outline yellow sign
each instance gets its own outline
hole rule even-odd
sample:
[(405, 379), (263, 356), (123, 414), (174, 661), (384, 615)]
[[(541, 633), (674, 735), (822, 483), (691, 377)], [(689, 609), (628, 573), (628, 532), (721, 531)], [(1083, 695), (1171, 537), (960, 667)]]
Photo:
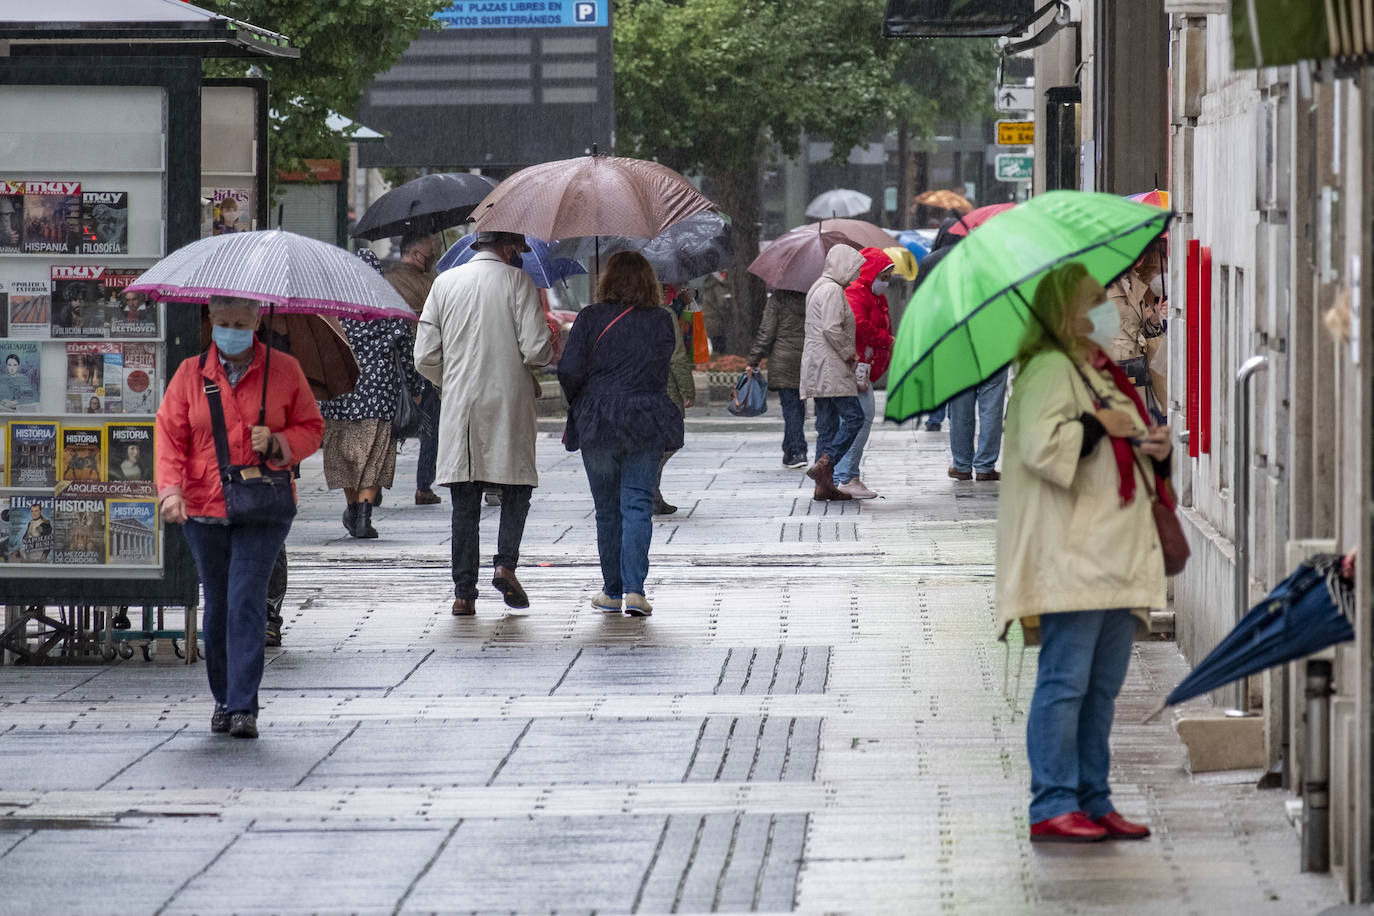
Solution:
[(1034, 143), (1034, 121), (1025, 121), (999, 120), (997, 124), (997, 145), (1012, 146), (1030, 145)]

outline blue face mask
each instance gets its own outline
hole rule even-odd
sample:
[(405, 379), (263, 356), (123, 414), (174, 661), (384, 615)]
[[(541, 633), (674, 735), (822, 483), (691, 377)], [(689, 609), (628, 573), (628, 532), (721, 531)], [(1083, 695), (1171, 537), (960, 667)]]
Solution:
[(212, 339), (221, 353), (227, 356), (236, 356), (242, 353), (251, 346), (254, 338), (254, 331), (249, 329), (236, 329), (214, 325), (212, 329)]

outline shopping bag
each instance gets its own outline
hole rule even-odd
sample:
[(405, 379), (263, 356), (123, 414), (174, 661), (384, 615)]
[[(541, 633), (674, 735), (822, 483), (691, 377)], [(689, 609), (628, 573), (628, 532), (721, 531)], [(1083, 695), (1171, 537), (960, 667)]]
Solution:
[(727, 408), (732, 415), (750, 417), (762, 415), (766, 412), (766, 381), (762, 373), (746, 371), (740, 375)]

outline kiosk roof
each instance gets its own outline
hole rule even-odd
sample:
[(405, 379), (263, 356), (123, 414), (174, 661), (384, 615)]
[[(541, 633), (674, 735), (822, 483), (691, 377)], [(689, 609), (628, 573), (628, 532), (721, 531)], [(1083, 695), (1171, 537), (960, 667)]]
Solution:
[(48, 0), (33, 4), (5, 4), (10, 7), (0, 14), (0, 42), (7, 43), (11, 55), (109, 54), (114, 55), (180, 55), (210, 57), (300, 57), (285, 36), (176, 0), (121, 0), (116, 4), (105, 0)]

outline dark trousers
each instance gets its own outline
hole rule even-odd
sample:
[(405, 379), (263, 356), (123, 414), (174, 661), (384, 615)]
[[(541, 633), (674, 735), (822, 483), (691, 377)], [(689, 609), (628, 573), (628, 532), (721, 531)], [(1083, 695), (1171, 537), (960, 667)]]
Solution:
[(832, 463), (837, 462), (851, 447), (865, 421), (863, 409), (857, 396), (842, 397), (818, 397), (814, 398), (817, 436), (815, 452), (817, 461), (824, 455), (828, 456)]
[(807, 445), (804, 433), (804, 427), (806, 414), (805, 400), (800, 397), (798, 388), (784, 388), (777, 391), (784, 423), (784, 433), (782, 447), (784, 458), (794, 458), (805, 459), (807, 455)]
[(422, 491), (432, 489), (436, 476), (436, 471), (440, 401), (438, 390), (431, 384), (426, 384), (419, 407), (421, 413), (429, 419), (421, 425), (421, 431), (419, 435), (419, 451), (416, 476), (416, 489)]
[(268, 584), (277, 557), (290, 529), (290, 523), (267, 526), (214, 525), (189, 520), (182, 526), (195, 561), (204, 594), (201, 627), (207, 676), (215, 702), (232, 712), (258, 713), (258, 690), (263, 675)]
[(445, 485), (450, 489), (452, 507), (451, 520), (451, 562), (456, 598), (476, 599), (480, 555), (479, 529), (484, 489), (497, 489), (502, 496), (496, 555), (492, 565), (515, 569), (518, 563), (520, 546), (530, 506), (533, 487), (528, 485), (503, 485), (472, 481)]

